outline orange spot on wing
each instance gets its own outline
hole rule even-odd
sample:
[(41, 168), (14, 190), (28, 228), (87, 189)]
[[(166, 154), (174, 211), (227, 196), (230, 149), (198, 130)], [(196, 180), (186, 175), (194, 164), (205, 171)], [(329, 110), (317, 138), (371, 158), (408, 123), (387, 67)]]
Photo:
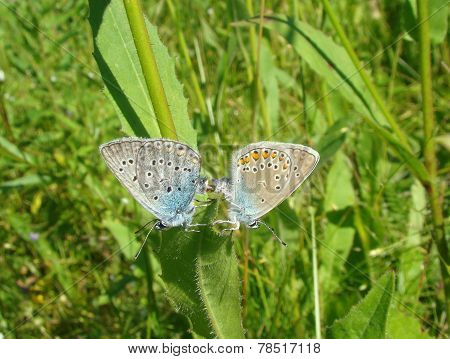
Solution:
[(284, 170), (288, 168), (289, 166), (286, 162), (283, 166), (283, 168)]
[(250, 156), (248, 155), (247, 154), (244, 158), (244, 162), (246, 163), (250, 162)]
[(240, 158), (239, 163), (242, 165), (246, 164), (245, 163), (244, 158)]
[(258, 150), (257, 152), (256, 150), (252, 152), (251, 155), (252, 157), (255, 161), (259, 159), (260, 156)]
[(262, 155), (264, 159), (267, 159), (269, 157), (269, 153), (266, 149), (265, 151), (263, 151)]
[(273, 153), (272, 151), (271, 157), (274, 158), (277, 156), (277, 152), (275, 150)]

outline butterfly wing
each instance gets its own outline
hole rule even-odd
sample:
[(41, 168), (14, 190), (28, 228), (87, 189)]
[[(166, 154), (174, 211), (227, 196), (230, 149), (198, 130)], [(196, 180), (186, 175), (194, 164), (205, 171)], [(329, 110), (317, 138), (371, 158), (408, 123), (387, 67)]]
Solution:
[(249, 145), (234, 153), (232, 160), (232, 187), (231, 199), (237, 219), (247, 224), (259, 218), (271, 210), (293, 193), (313, 171), (321, 157), (315, 150), (302, 145), (271, 142), (260, 142)]
[(162, 220), (169, 221), (178, 214), (182, 214), (189, 209), (195, 194), (200, 173), (201, 159), (198, 153), (188, 146), (182, 143), (176, 141), (161, 139), (148, 141), (139, 149), (137, 157), (137, 178), (141, 189), (153, 209), (157, 212), (163, 214)]
[(129, 192), (144, 208), (152, 213), (159, 218), (160, 214), (152, 209), (152, 205), (141, 189), (140, 185), (137, 178), (136, 169), (137, 155), (140, 148), (149, 140), (141, 138), (128, 137), (115, 140), (101, 145), (100, 148), (100, 152), (109, 168), (119, 181)]

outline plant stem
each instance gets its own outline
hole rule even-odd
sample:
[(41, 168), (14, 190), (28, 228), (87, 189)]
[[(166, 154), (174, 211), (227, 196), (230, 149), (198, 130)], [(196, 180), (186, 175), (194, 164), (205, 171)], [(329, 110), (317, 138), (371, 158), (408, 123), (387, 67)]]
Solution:
[(429, 173), (430, 179), (429, 183), (425, 186), (427, 190), (431, 207), (433, 224), (433, 231), (432, 236), (438, 250), (439, 254), (441, 273), (443, 279), (446, 303), (447, 324), (449, 322), (450, 310), (450, 277), (448, 271), (449, 260), (447, 242), (445, 236), (444, 221), (442, 207), (439, 197), (436, 154), (434, 134), (435, 130), (435, 125), (433, 109), (432, 86), (431, 61), (430, 43), (428, 13), (428, 0), (417, 0), (418, 17), (419, 29), (421, 84), (423, 119), (424, 134), (423, 143), (423, 149), (425, 165)]
[(317, 248), (315, 228), (315, 212), (314, 208), (310, 207), (309, 209), (311, 225), (312, 250), (313, 279), (314, 293), (315, 320), (316, 339), (321, 339), (321, 329), (320, 308), (319, 285), (318, 273), (317, 252)]
[(156, 59), (153, 53), (149, 36), (145, 23), (142, 7), (139, 0), (123, 0), (124, 5), (140, 63), (156, 117), (161, 134), (163, 138), (177, 139), (176, 129), (172, 117), (164, 89), (158, 70)]
[(167, 5), (172, 19), (176, 26), (176, 29), (179, 45), (186, 62), (189, 71), (190, 77), (201, 113), (206, 116), (208, 112), (206, 107), (205, 102), (198, 79), (191, 60), (185, 38), (180, 26), (172, 0), (166, 0)]
[[(255, 31), (252, 25), (249, 29), (249, 33), (252, 57), (253, 62), (255, 69), (255, 75), (253, 79), (254, 90), (258, 99), (260, 111), (264, 124), (264, 135), (269, 138), (272, 137), (272, 129), (266, 103), (264, 91), (260, 76), (260, 61), (261, 45), (264, 14), (265, 1), (261, 0), (260, 7), (260, 12), (258, 34), (257, 41)], [(247, 0), (246, 3), (248, 12), (250, 17), (254, 16), (253, 4), (251, 0)], [(256, 131), (256, 127), (252, 130)]]
[(357, 70), (358, 70), (361, 77), (372, 97), (385, 118), (390, 125), (392, 129), (399, 141), (406, 149), (411, 150), (411, 148), (404, 133), (399, 126), (393, 116), (388, 109), (385, 103), (378, 92), (376, 88), (370, 79), (353, 48), (334, 12), (328, 0), (321, 0), (325, 11), (329, 17), (332, 24), (336, 31), (339, 38)]

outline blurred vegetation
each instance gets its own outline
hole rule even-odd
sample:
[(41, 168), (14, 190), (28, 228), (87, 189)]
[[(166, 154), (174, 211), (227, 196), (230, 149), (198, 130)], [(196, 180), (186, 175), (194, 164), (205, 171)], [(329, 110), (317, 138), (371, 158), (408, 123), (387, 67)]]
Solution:
[[(238, 258), (241, 282), (243, 324), (247, 337), (316, 337), (315, 324), (311, 233), (313, 216), (318, 247), (321, 327), (323, 337), (330, 331), (344, 336), (356, 312), (383, 295), (375, 281), (388, 271), (395, 272), (395, 286), (384, 277), (378, 281), (393, 293), (386, 331), (388, 338), (420, 338), (447, 337), (449, 328), (441, 260), (432, 238), (436, 215), (430, 211), (429, 185), (413, 174), (412, 167), (368, 122), (386, 118), (378, 113), (369, 114), (360, 101), (368, 95), (362, 91), (357, 99), (346, 90), (332, 85), (334, 78), (319, 66), (310, 53), (302, 53), (289, 35), (261, 26), (243, 20), (259, 13), (264, 2), (264, 15), (281, 14), (306, 24), (307, 34), (327, 35), (336, 45), (343, 42), (323, 6), (329, 1), (194, 1), (170, 0), (164, 1), (143, 1), (146, 13), (175, 62), (176, 71), (189, 101), (188, 108), (203, 161), (205, 175), (218, 178), (227, 174), (230, 150), (253, 141), (268, 139), (309, 145), (321, 152), (321, 164), (302, 188), (265, 218), (289, 246), (283, 249), (264, 229), (238, 231), (231, 239)], [(100, 158), (97, 145), (124, 135), (114, 106), (103, 91), (104, 85), (94, 58), (88, 4), (83, 0), (49, 1), (0, 1), (0, 27), (0, 191), (3, 205), (0, 211), (0, 335), (8, 338), (75, 337), (105, 338), (192, 337), (189, 321), (175, 310), (165, 293), (160, 264), (154, 254), (145, 252), (135, 263), (132, 258), (139, 243), (133, 232), (150, 218), (113, 177)], [(417, 31), (418, 13), (414, 0), (375, 1), (331, 3), (349, 41), (401, 131), (416, 160), (423, 162), (424, 127), (422, 97), (420, 35)], [(430, 21), (432, 90), (435, 125), (432, 135), (436, 143), (437, 171), (434, 191), (448, 229), (447, 185), (449, 164), (448, 91), (449, 55), (445, 1), (430, 0), (430, 15), (441, 8)], [(350, 69), (339, 51), (329, 46), (330, 67)], [(153, 233), (153, 242), (161, 235)]]

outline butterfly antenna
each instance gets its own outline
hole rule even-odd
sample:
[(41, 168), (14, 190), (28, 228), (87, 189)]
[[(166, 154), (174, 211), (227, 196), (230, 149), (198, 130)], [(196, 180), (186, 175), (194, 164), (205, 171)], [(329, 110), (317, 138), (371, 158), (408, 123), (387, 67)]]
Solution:
[(275, 232), (273, 228), (268, 225), (264, 222), (260, 220), (259, 219), (259, 223), (263, 224), (277, 239), (283, 246), (287, 247), (287, 244), (282, 240), (281, 239)]
[(151, 220), (145, 224), (133, 233), (136, 235), (138, 235), (147, 227), (148, 227), (149, 224), (154, 224), (157, 220), (158, 222), (158, 219), (155, 219)]
[[(150, 230), (147, 234), (137, 253), (134, 257), (134, 260), (138, 260), (137, 259), (146, 243), (149, 236), (158, 223), (158, 220), (155, 220), (153, 225)], [(146, 226), (148, 224), (147, 222)]]

